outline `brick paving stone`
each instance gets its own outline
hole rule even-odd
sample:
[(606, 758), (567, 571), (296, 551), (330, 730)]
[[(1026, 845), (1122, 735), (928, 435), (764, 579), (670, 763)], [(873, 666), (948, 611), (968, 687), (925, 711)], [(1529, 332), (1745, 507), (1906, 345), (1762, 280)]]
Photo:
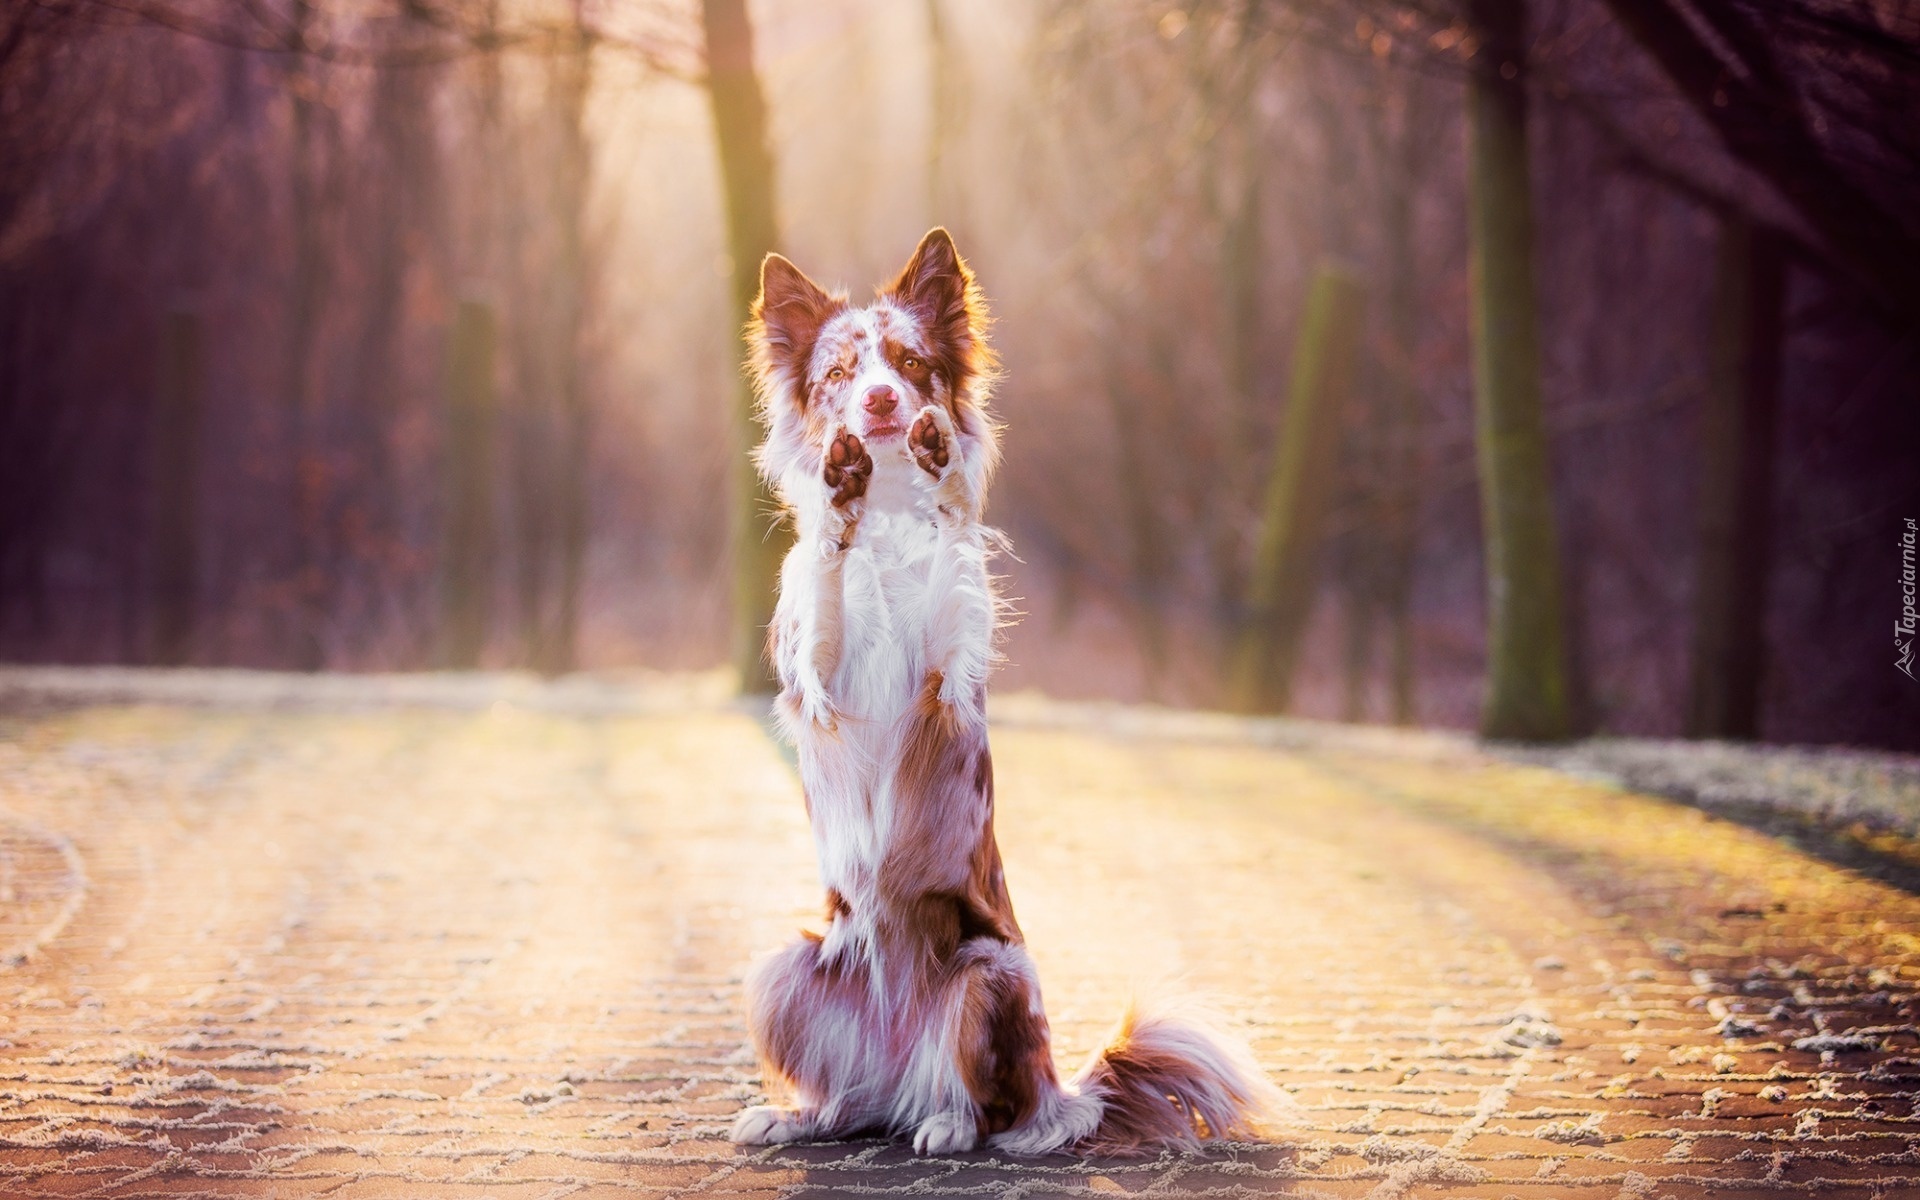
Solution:
[(1010, 699), (995, 704), (1000, 834), (1016, 905), (1039, 967), (1064, 1068), (1096, 1045), (1132, 994), (1192, 990), (1212, 997), (1299, 1106), (1299, 1121), (1270, 1141), (1139, 1161), (1015, 1160), (987, 1153), (928, 1160), (882, 1140), (742, 1151), (723, 1140), (734, 1112), (764, 1094), (739, 1009), (744, 966), (818, 911), (810, 842), (793, 773), (755, 715), (684, 679), (613, 687), (318, 681), (274, 677), (238, 694), (166, 675), (144, 702), (140, 675), (123, 673), (113, 702), (0, 685), (0, 1194), (8, 1196), (571, 1197), (915, 1195), (1021, 1196), (1685, 1197), (1920, 1195), (1920, 900), (1698, 811), (1414, 735), (1266, 738), (1259, 723)]

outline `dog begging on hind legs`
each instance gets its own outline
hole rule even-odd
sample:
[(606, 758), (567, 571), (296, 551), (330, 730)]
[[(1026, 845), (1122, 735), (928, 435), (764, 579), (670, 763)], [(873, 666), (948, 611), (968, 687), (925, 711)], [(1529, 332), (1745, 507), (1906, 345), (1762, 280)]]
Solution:
[(795, 747), (826, 897), (825, 934), (808, 933), (754, 965), (745, 987), (752, 1036), (768, 1073), (791, 1085), (794, 1107), (749, 1107), (734, 1124), (733, 1139), (747, 1145), (830, 1139), (874, 1131), (911, 1136), (916, 1151), (942, 1155), (988, 1144), (1007, 1153), (1150, 1151), (1249, 1132), (1278, 1095), (1243, 1047), (1191, 1015), (1128, 1013), (1111, 1043), (1067, 1082), (1056, 1076), (1037, 977), (1011, 906), (993, 830), (993, 776), (983, 703), (999, 613), (987, 562), (996, 536), (980, 519), (998, 448), (986, 398), (993, 374), (982, 295), (946, 230), (931, 231), (898, 277), (863, 307), (822, 289), (782, 256), (768, 255), (748, 335), (765, 436), (756, 461), (797, 524), (797, 541), (785, 561), (769, 646), (781, 686), (777, 718)]

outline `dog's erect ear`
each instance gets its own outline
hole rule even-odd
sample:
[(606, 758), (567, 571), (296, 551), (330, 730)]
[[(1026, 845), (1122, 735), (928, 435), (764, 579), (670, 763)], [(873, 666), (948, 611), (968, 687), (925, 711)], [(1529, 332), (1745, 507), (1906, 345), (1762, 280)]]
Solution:
[(956, 358), (968, 358), (982, 334), (985, 315), (972, 272), (960, 255), (946, 229), (937, 227), (925, 235), (900, 275), (884, 292), (896, 302), (911, 310), (924, 324), (931, 336)]
[(771, 253), (762, 261), (760, 294), (753, 304), (750, 334), (768, 366), (791, 375), (797, 388), (804, 389), (804, 367), (822, 327), (844, 303), (829, 295), (782, 255)]

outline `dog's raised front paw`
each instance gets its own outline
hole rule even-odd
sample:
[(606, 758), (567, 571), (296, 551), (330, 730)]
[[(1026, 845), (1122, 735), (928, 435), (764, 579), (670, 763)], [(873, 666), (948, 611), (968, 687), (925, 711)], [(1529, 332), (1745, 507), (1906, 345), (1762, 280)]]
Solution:
[(948, 671), (943, 675), (937, 692), (940, 702), (961, 715), (977, 714), (983, 709), (984, 693), (980, 684), (970, 680), (959, 671)]
[(835, 508), (844, 510), (865, 495), (873, 469), (873, 462), (861, 439), (849, 430), (842, 428), (829, 442), (823, 458), (823, 479), (831, 493), (831, 501)]
[(972, 1151), (978, 1143), (978, 1122), (972, 1114), (959, 1112), (938, 1113), (924, 1121), (916, 1130), (913, 1145), (916, 1153), (930, 1155), (942, 1155)]
[(817, 683), (810, 685), (802, 684), (783, 689), (778, 698), (778, 703), (789, 719), (796, 725), (811, 726), (828, 733), (836, 732), (838, 727), (838, 712), (824, 688)]
[(811, 1124), (800, 1110), (785, 1109), (774, 1106), (762, 1105), (747, 1108), (737, 1117), (730, 1134), (731, 1141), (743, 1145), (771, 1145), (803, 1140), (811, 1134)]
[(950, 417), (938, 406), (928, 406), (922, 409), (908, 433), (908, 444), (916, 462), (922, 469), (937, 480), (945, 474), (951, 460), (953, 431)]

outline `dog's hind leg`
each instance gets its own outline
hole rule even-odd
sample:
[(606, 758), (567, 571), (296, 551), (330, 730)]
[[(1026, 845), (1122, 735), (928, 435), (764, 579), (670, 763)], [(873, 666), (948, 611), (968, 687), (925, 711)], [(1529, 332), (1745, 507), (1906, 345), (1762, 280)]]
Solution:
[(863, 968), (822, 961), (820, 937), (806, 934), (755, 964), (746, 980), (746, 997), (752, 1038), (768, 1073), (790, 1083), (798, 1099), (796, 1107), (756, 1106), (743, 1111), (733, 1127), (732, 1140), (745, 1144), (767, 1144), (840, 1137), (882, 1122), (885, 1114), (877, 1110), (878, 1083), (886, 1074), (879, 1059), (879, 1037)]
[(896, 1125), (913, 1124), (915, 1151), (930, 1154), (960, 1153), (976, 1148), (983, 1136), (1003, 1131), (1030, 1119), (1036, 1108), (1059, 1091), (1049, 1050), (1049, 1035), (1031, 960), (1021, 945), (991, 937), (978, 937), (963, 943), (949, 965), (947, 979), (924, 1023), (895, 1104)]

